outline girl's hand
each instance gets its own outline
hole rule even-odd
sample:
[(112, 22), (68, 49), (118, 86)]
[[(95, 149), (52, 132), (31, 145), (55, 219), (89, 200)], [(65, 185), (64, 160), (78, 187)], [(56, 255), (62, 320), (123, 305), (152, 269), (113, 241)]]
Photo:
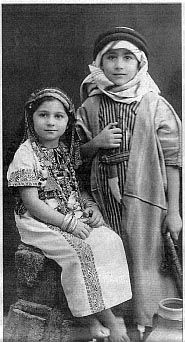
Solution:
[(122, 132), (120, 128), (116, 127), (118, 123), (119, 122), (115, 122), (113, 123), (109, 123), (96, 137), (96, 144), (98, 148), (102, 148), (107, 149), (112, 148), (116, 148), (120, 147), (120, 145), (122, 138)]
[(97, 228), (105, 224), (103, 217), (100, 211), (99, 210), (95, 205), (94, 207), (90, 207), (85, 210), (85, 214), (86, 212), (88, 217), (89, 212), (92, 212), (92, 216), (91, 216), (86, 219), (88, 223), (91, 228)]
[(182, 220), (180, 216), (179, 212), (169, 213), (171, 212), (167, 213), (167, 214), (163, 223), (163, 232), (166, 232), (168, 230), (171, 234), (172, 239), (177, 240), (178, 240), (179, 234), (182, 228)]
[(78, 219), (77, 224), (75, 230), (71, 233), (75, 236), (84, 240), (89, 236), (91, 231), (92, 231), (92, 228), (81, 220), (82, 219)]

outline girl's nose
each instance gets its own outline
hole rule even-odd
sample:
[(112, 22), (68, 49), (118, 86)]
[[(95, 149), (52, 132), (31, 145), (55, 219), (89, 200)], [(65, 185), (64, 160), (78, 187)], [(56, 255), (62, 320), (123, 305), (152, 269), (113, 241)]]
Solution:
[(53, 126), (54, 124), (54, 119), (51, 117), (50, 116), (47, 120), (47, 124)]
[(117, 68), (123, 68), (124, 66), (124, 62), (123, 58), (119, 57), (121, 58), (117, 58), (116, 61), (115, 65), (116, 67)]

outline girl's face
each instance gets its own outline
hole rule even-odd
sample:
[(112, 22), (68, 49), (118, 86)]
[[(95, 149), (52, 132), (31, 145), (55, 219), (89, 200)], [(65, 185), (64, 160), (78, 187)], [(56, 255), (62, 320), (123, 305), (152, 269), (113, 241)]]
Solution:
[(53, 148), (58, 146), (59, 139), (64, 133), (66, 129), (68, 121), (68, 116), (62, 103), (58, 99), (54, 99), (51, 101), (44, 101), (36, 110), (33, 115), (33, 121), (34, 129), (39, 138), (39, 142), (44, 146), (49, 148)]
[(125, 84), (135, 77), (138, 71), (139, 62), (138, 61), (133, 53), (123, 48), (118, 48), (120, 49), (113, 49), (108, 51), (103, 55), (102, 60), (102, 67), (101, 67), (104, 72), (105, 76), (116, 85), (120, 86)]

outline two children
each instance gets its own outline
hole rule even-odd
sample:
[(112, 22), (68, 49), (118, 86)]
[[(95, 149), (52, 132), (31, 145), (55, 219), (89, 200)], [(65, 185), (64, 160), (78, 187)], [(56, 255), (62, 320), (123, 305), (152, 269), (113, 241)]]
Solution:
[[(41, 249), (47, 258), (54, 259), (62, 269), (61, 282), (72, 314), (77, 317), (84, 317), (89, 325), (92, 338), (99, 338), (109, 336), (110, 342), (130, 342), (124, 323), (120, 326), (111, 310), (112, 307), (131, 298), (131, 290), (128, 269), (124, 250), (121, 238), (105, 224), (102, 216), (97, 206), (90, 196), (80, 192), (75, 176), (73, 165), (78, 165), (78, 154), (75, 150), (74, 137), (75, 132), (74, 128), (75, 118), (73, 106), (67, 95), (57, 88), (46, 88), (33, 93), (25, 105), (25, 129), (23, 138), (8, 169), (8, 187), (13, 187), (16, 198), (15, 218), (16, 224), (23, 242)], [(65, 139), (67, 145), (63, 144)]]
[[(111, 342), (129, 341), (124, 326), (120, 329), (110, 308), (131, 298), (131, 292), (126, 259), (120, 236), (125, 246), (131, 279), (135, 320), (137, 324), (152, 326), (152, 315), (156, 312), (160, 300), (166, 297), (177, 297), (176, 288), (171, 277), (164, 277), (159, 271), (162, 258), (163, 245), (162, 232), (169, 230), (173, 239), (177, 240), (182, 225), (179, 213), (180, 122), (172, 106), (161, 95), (157, 86), (148, 73), (148, 51), (145, 39), (137, 32), (130, 28), (118, 27), (100, 35), (95, 42), (93, 58), (94, 62), (90, 67), (91, 74), (82, 82), (81, 93), (83, 103), (78, 112), (78, 129), (81, 136), (81, 149), (84, 165), (91, 165), (91, 190), (94, 200), (86, 193), (80, 193), (71, 159), (76, 166), (78, 154), (74, 147), (74, 129), (75, 117), (71, 101), (61, 90), (49, 88), (33, 93), (25, 107), (25, 135), (8, 170), (8, 185), (14, 188), (17, 199), (15, 219), (23, 242), (40, 248), (48, 258), (55, 260), (62, 268), (61, 282), (72, 314), (77, 317), (86, 317), (93, 337), (109, 336)], [(116, 232), (109, 230), (108, 225)], [(67, 146), (62, 142), (67, 141)]]
[(177, 296), (175, 284), (170, 277), (164, 277), (159, 271), (162, 258), (163, 245), (162, 236), (163, 231), (169, 230), (173, 238), (177, 240), (182, 224), (179, 212), (179, 177), (180, 155), (180, 121), (171, 105), (161, 96), (158, 87), (148, 73), (148, 49), (145, 39), (133, 29), (124, 27), (117, 27), (100, 35), (95, 42), (93, 56), (94, 63), (89, 66), (90, 72), (81, 85), (82, 106), (78, 109), (78, 123), (81, 136), (81, 150), (85, 166), (91, 165), (90, 186), (94, 199), (99, 206), (105, 220), (122, 238), (126, 251), (130, 271), (135, 319), (136, 323), (145, 326), (151, 326), (153, 314), (157, 311), (159, 301), (164, 298)]

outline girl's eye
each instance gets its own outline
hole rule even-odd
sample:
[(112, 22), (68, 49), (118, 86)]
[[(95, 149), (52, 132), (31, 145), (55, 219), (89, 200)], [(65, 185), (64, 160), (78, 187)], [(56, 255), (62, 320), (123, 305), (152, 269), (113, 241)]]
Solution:
[(39, 116), (42, 117), (46, 117), (47, 115), (47, 114), (43, 112), (44, 113), (39, 113)]
[(132, 60), (134, 58), (130, 55), (126, 55), (124, 58), (127, 60)]
[(64, 116), (61, 114), (57, 114), (54, 116), (58, 119), (60, 119)]
[(117, 57), (113, 55), (112, 55), (108, 55), (107, 58), (109, 60), (113, 60)]

